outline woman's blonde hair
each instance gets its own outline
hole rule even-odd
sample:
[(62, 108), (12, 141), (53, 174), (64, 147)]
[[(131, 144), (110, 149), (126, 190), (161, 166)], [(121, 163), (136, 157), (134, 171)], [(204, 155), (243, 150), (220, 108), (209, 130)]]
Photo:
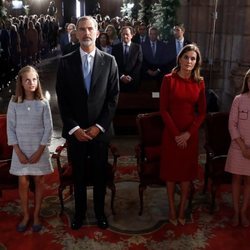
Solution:
[(117, 32), (115, 28), (112, 24), (110, 24), (106, 26), (105, 31), (107, 34), (107, 30), (109, 29), (113, 30), (112, 31), (111, 39), (113, 39), (117, 38)]
[(27, 72), (33, 72), (36, 74), (37, 80), (37, 87), (34, 93), (34, 99), (39, 100), (40, 100), (44, 99), (38, 73), (36, 69), (34, 67), (30, 66), (25, 66), (19, 70), (16, 80), (16, 87), (15, 96), (13, 97), (13, 101), (15, 102), (22, 103), (25, 98), (25, 93), (24, 88), (22, 84), (23, 75)]
[(200, 74), (200, 69), (202, 62), (201, 54), (199, 48), (194, 44), (187, 44), (189, 45), (185, 45), (180, 52), (177, 57), (177, 63), (176, 67), (171, 71), (176, 72), (180, 71), (180, 65), (179, 61), (182, 56), (186, 53), (190, 51), (192, 51), (196, 52), (197, 57), (196, 59), (196, 63), (191, 73), (191, 75), (195, 81), (199, 82), (203, 80), (203, 78)]
[(248, 80), (250, 77), (250, 68), (246, 73), (244, 77), (242, 89), (241, 93), (243, 93), (241, 94), (245, 93), (249, 92), (248, 81)]

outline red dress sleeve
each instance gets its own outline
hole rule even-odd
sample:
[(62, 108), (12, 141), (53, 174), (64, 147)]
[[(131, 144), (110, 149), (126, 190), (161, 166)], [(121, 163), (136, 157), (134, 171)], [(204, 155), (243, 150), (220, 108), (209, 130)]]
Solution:
[(198, 112), (191, 126), (188, 130), (188, 131), (191, 135), (198, 130), (205, 118), (206, 114), (206, 104), (205, 89), (205, 85), (204, 81), (201, 81), (199, 85), (200, 87), (199, 97), (197, 103), (198, 108)]
[(163, 79), (160, 91), (160, 111), (163, 121), (165, 125), (174, 137), (180, 135), (180, 132), (174, 123), (173, 119), (172, 118), (169, 113), (169, 97), (171, 93), (170, 94), (171, 75), (168, 75), (163, 78)]

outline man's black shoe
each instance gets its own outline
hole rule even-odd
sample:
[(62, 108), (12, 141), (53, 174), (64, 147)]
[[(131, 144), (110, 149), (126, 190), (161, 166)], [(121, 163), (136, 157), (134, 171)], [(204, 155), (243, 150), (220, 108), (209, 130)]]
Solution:
[(81, 228), (83, 224), (83, 220), (77, 219), (73, 219), (71, 223), (71, 229), (76, 230), (80, 229)]
[(109, 227), (107, 219), (105, 215), (103, 216), (101, 216), (97, 218), (97, 224), (99, 228), (103, 229), (107, 229)]

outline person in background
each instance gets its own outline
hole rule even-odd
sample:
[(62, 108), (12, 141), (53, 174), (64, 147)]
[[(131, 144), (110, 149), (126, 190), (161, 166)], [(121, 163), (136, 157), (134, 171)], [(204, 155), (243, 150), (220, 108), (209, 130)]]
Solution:
[(24, 232), (28, 227), (30, 221), (29, 206), (29, 188), (30, 176), (34, 177), (35, 189), (34, 198), (35, 202), (32, 231), (37, 232), (41, 230), (42, 226), (40, 218), (40, 211), (42, 202), (44, 186), (44, 175), (49, 174), (53, 172), (48, 146), (50, 142), (52, 134), (52, 118), (49, 103), (43, 96), (38, 74), (36, 70), (30, 66), (25, 66), (18, 73), (15, 96), (12, 97), (9, 104), (7, 114), (7, 126), (8, 144), (13, 146), (13, 151), (11, 163), (10, 173), (19, 177), (19, 193), (23, 215), (23, 219), (18, 225), (16, 229), (19, 232)]
[(6, 19), (5, 22), (5, 29), (2, 21), (1, 20), (0, 27), (1, 32), (0, 37), (0, 41), (2, 50), (1, 57), (5, 62), (6, 66), (4, 64), (2, 69), (6, 69), (7, 71), (12, 69), (17, 73), (18, 70), (20, 65), (20, 37), (18, 31), (17, 33), (17, 28), (13, 23), (12, 19)]
[(36, 62), (38, 50), (38, 45), (39, 39), (37, 30), (36, 30), (33, 22), (31, 21), (29, 21), (28, 24), (28, 29), (26, 30), (26, 34), (27, 46), (28, 44), (27, 48), (28, 60), (29, 64), (31, 64), (36, 65), (37, 61)]
[(132, 42), (140, 44), (142, 44), (147, 41), (149, 40), (147, 29), (147, 27), (145, 23), (141, 22), (138, 27), (137, 29), (137, 33), (133, 36), (132, 41)]
[(47, 14), (51, 16), (55, 16), (57, 12), (57, 10), (56, 6), (55, 1), (50, 1), (47, 11)]
[(97, 47), (101, 50), (109, 54), (112, 54), (112, 46), (110, 46), (108, 34), (107, 36), (107, 33), (103, 32), (101, 32), (97, 40)]
[(60, 59), (57, 75), (56, 90), (59, 108), (63, 124), (62, 136), (67, 139), (68, 153), (72, 163), (74, 186), (75, 208), (75, 214), (70, 227), (74, 230), (80, 229), (83, 224), (86, 215), (87, 205), (87, 184), (86, 175), (88, 160), (93, 168), (93, 179), (94, 187), (93, 192), (94, 208), (97, 224), (100, 228), (105, 229), (109, 226), (104, 209), (106, 189), (106, 176), (108, 156), (108, 148), (109, 142), (113, 133), (112, 126), (112, 122), (118, 102), (119, 90), (118, 68), (114, 57), (97, 49), (95, 45), (96, 39), (99, 34), (97, 21), (93, 17), (89, 16), (79, 17), (76, 27), (77, 33), (77, 37), (80, 43), (80, 49), (64, 56)]
[(61, 51), (63, 52), (65, 46), (71, 42), (70, 31), (71, 33), (71, 31), (76, 29), (76, 27), (74, 23), (67, 23), (65, 26), (65, 32), (64, 32), (60, 35), (59, 42)]
[[(6, 23), (2, 20), (0, 20), (0, 38), (1, 52), (1, 56), (0, 58), (2, 62), (2, 66), (6, 67), (8, 68), (8, 67), (10, 60), (10, 38), (10, 28), (6, 29), (5, 24)], [(7, 20), (6, 22), (8, 23), (8, 22), (10, 23), (6, 25), (10, 27), (11, 26), (11, 22)], [(1, 72), (4, 72), (2, 67), (1, 68)], [(7, 71), (7, 69), (5, 70)]]
[(133, 28), (130, 26), (123, 26), (121, 29), (122, 42), (118, 44), (113, 46), (112, 50), (112, 54), (115, 58), (117, 62), (119, 70), (120, 84), (121, 92), (133, 92), (138, 90), (140, 84), (141, 68), (143, 59), (141, 45), (131, 42), (133, 35)]
[(168, 58), (166, 43), (163, 42), (159, 40), (159, 33), (157, 28), (155, 27), (150, 27), (149, 29), (149, 33), (147, 41), (141, 44), (142, 48), (143, 57), (142, 76), (145, 79), (153, 79), (158, 81), (159, 82), (158, 86), (160, 86), (162, 79), (166, 72), (167, 56)]
[(120, 43), (120, 41), (118, 37), (117, 32), (115, 28), (112, 24), (109, 24), (105, 29), (105, 31), (107, 34), (109, 38), (109, 42), (111, 46), (113, 46)]
[[(204, 119), (206, 114), (205, 84), (203, 79), (200, 75), (201, 57), (200, 51), (196, 45), (191, 44), (183, 47), (177, 57), (177, 66), (173, 69), (172, 73), (164, 76), (160, 92), (160, 112), (165, 126), (163, 131), (161, 155), (160, 176), (166, 183), (169, 205), (169, 221), (174, 225), (180, 224), (184, 225), (186, 221), (185, 214), (185, 209), (189, 193), (190, 185), (191, 181), (197, 178), (198, 170), (198, 130)], [(180, 203), (177, 211), (175, 205), (175, 187), (178, 182), (180, 185), (181, 193)]]
[(172, 70), (176, 65), (176, 60), (179, 53), (184, 46), (191, 43), (191, 42), (184, 37), (185, 29), (184, 24), (181, 23), (176, 25), (173, 28), (173, 35), (174, 35), (167, 43), (167, 57), (168, 61), (166, 69), (166, 72), (170, 73)]
[[(247, 216), (247, 210), (249, 205), (250, 191), (250, 68), (246, 73), (244, 78), (243, 83), (241, 94), (237, 95), (234, 99), (231, 108), (229, 118), (229, 131), (232, 139), (229, 150), (225, 167), (226, 172), (232, 173), (232, 194), (234, 211), (234, 215), (232, 219), (232, 226), (237, 227), (240, 222), (243, 227), (249, 227), (250, 224), (249, 219)], [(243, 201), (241, 204), (240, 198), (241, 188), (243, 182)]]
[(70, 33), (70, 43), (66, 44), (64, 47), (63, 52), (62, 50), (62, 55), (64, 55), (72, 52), (77, 49), (79, 49), (80, 44), (79, 43), (77, 36), (77, 32), (76, 30), (72, 30)]

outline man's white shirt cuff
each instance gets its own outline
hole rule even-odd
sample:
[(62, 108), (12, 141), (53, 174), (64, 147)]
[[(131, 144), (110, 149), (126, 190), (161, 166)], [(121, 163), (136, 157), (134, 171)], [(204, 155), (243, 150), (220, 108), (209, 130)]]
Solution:
[[(77, 126), (73, 128), (69, 131), (69, 135), (72, 135), (76, 130), (80, 128), (81, 127)], [(102, 126), (98, 125), (100, 124), (95, 124), (95, 126), (97, 126), (104, 134), (105, 130)]]
[(76, 130), (80, 128), (81, 127), (77, 126), (73, 128), (69, 131), (69, 135), (72, 135)]

